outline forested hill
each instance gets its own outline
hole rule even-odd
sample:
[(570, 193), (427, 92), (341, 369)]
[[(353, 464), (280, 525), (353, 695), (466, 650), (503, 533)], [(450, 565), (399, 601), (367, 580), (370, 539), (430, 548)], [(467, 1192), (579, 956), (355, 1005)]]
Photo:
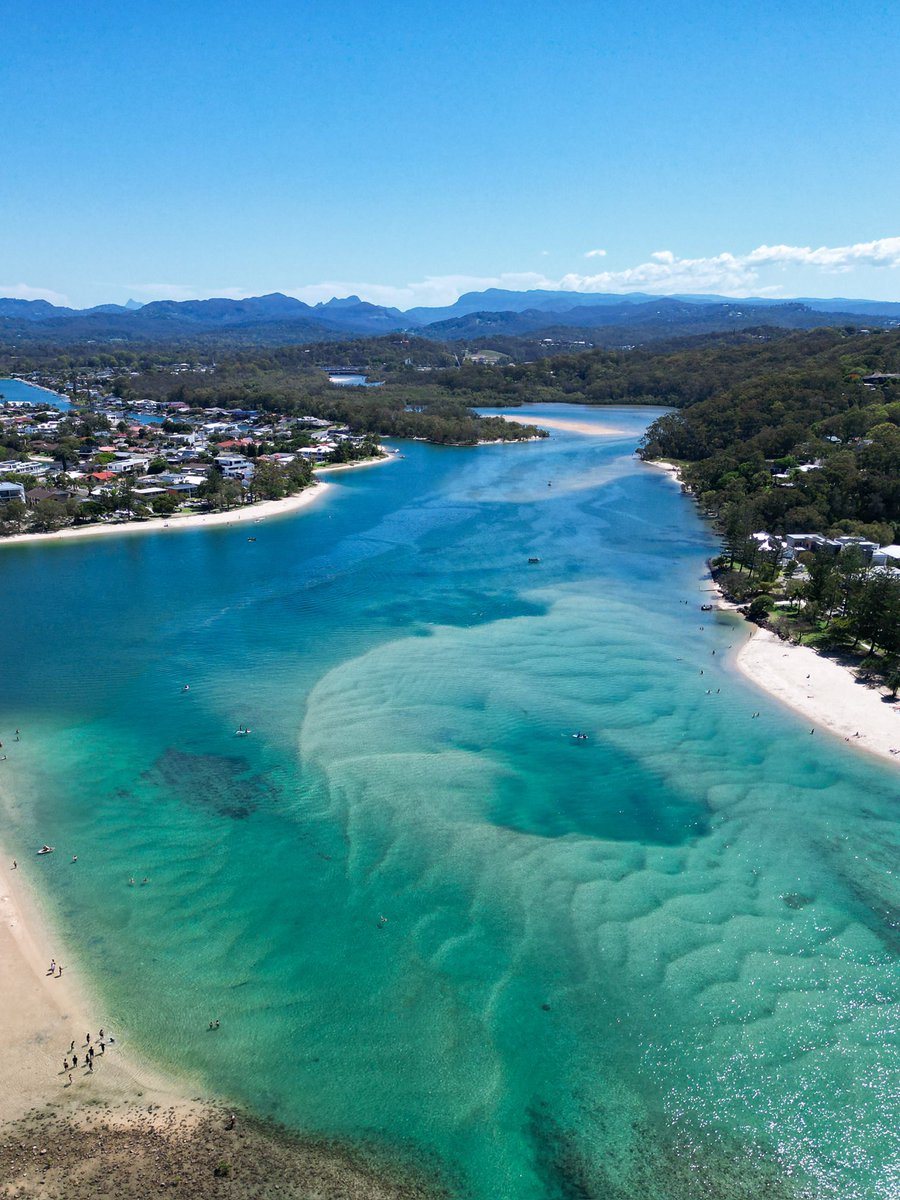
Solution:
[(712, 346), (660, 356), (658, 367), (671, 375), (670, 387), (660, 387), (660, 396), (684, 407), (652, 424), (640, 453), (647, 458), (669, 458), (685, 463), (683, 477), (705, 506), (731, 518), (739, 511), (752, 528), (781, 532), (819, 532), (860, 534), (882, 543), (900, 539), (900, 332), (867, 334), (822, 330), (809, 334), (792, 334), (756, 348)]

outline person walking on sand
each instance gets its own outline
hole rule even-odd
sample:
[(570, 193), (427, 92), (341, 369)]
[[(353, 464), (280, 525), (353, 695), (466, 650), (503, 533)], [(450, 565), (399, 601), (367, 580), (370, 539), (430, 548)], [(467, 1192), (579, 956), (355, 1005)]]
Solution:
[(87, 1068), (89, 1073), (93, 1073), (93, 1063), (91, 1059), (87, 1059)]
[(72, 1058), (73, 1067), (77, 1067), (78, 1065), (78, 1056), (76, 1052), (74, 1055), (73, 1053), (73, 1060)]
[(69, 1073), (68, 1076), (68, 1083), (71, 1087), (73, 1081), (73, 1077), (71, 1073)]
[(62, 965), (58, 965), (58, 978), (62, 978), (63, 969)]
[(17, 861), (13, 859), (12, 869), (15, 870), (17, 869)]

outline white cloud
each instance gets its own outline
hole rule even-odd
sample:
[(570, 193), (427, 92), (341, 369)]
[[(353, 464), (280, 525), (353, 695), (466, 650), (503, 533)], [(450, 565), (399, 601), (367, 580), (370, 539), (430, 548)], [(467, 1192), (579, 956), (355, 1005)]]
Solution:
[(746, 257), (749, 263), (781, 266), (794, 265), (819, 267), (825, 270), (843, 272), (858, 266), (881, 267), (900, 267), (900, 236), (840, 247), (820, 247), (816, 249), (783, 245), (770, 246), (762, 245)]
[[(588, 274), (574, 271), (556, 279), (534, 272), (509, 272), (491, 276), (448, 275), (432, 277), (398, 286), (335, 280), (290, 289), (290, 294), (311, 303), (353, 294), (371, 302), (406, 309), (418, 306), (439, 306), (452, 304), (462, 293), (497, 288), (523, 291), (528, 289), (618, 293), (637, 291), (659, 294), (711, 292), (736, 297), (777, 295), (785, 289), (780, 275), (787, 270), (811, 270), (820, 274), (844, 274), (860, 267), (900, 268), (900, 236), (839, 247), (760, 246), (744, 255), (726, 251), (707, 257), (684, 258), (669, 250), (652, 251), (648, 260), (631, 267)], [(605, 251), (591, 250), (585, 257), (605, 257)]]
[(23, 283), (17, 284), (0, 284), (0, 297), (29, 300), (44, 300), (58, 306), (68, 306), (68, 299), (64, 294), (50, 289), (33, 287)]
[(606, 271), (591, 275), (572, 273), (565, 276), (555, 286), (564, 290), (592, 292), (637, 290), (658, 293), (710, 291), (735, 296), (770, 294), (779, 290), (778, 285), (769, 284), (761, 285), (762, 272), (767, 269), (810, 268), (829, 273), (845, 274), (858, 267), (900, 268), (900, 236), (839, 247), (761, 246), (744, 255), (725, 252), (710, 257), (681, 258), (668, 249), (652, 252), (649, 261), (618, 271)]
[(136, 299), (147, 302), (155, 300), (173, 300), (177, 301), (218, 298), (241, 299), (251, 294), (247, 289), (233, 286), (218, 288), (203, 288), (192, 285), (164, 283), (127, 284), (122, 290), (127, 292)]
[[(793, 294), (819, 294), (813, 279), (803, 285), (810, 291), (797, 292), (802, 274), (812, 272), (815, 276), (844, 275), (857, 269), (900, 268), (900, 236), (835, 247), (821, 246), (817, 248), (781, 244), (760, 246), (744, 254), (726, 251), (710, 256), (687, 258), (667, 249), (653, 251), (646, 261), (617, 270), (605, 270), (594, 273), (570, 272), (556, 279), (537, 272), (504, 272), (493, 275), (433, 275), (404, 284), (383, 284), (357, 280), (335, 279), (290, 288), (280, 283), (251, 290), (233, 286), (206, 288), (174, 283), (128, 284), (127, 293), (142, 301), (167, 298), (177, 300), (219, 297), (239, 299), (250, 294), (279, 290), (312, 304), (354, 294), (370, 302), (402, 309), (449, 305), (465, 292), (491, 289), (576, 291), (589, 293), (642, 291), (657, 294), (712, 292), (735, 297), (783, 294), (788, 271)], [(0, 288), (0, 294), (67, 302), (58, 292), (21, 286)], [(596, 249), (585, 252), (585, 258), (606, 258), (605, 250)]]

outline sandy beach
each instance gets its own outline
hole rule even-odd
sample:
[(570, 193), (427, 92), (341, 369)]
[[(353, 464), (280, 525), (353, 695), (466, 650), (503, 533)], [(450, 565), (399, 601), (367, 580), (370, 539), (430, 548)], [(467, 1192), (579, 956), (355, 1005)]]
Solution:
[(290, 515), (308, 506), (321, 498), (329, 487), (328, 483), (317, 483), (297, 494), (280, 500), (266, 501), (222, 512), (181, 514), (141, 521), (129, 521), (113, 524), (94, 524), (75, 528), (69, 527), (54, 532), (17, 534), (0, 539), (0, 545), (59, 542), (80, 539), (160, 532), (173, 532), (189, 529), (243, 524), (247, 525), (272, 518)]
[(624, 436), (626, 431), (610, 426), (561, 417), (531, 417), (527, 419), (519, 418), (505, 414), (498, 414), (503, 420), (520, 425), (529, 424), (544, 428), (577, 433), (589, 436)]
[[(101, 1028), (115, 1039), (116, 1031), (90, 1001), (77, 969), (33, 897), (26, 864), (13, 869), (11, 857), (3, 855), (0, 871), (0, 1021), (4, 1050), (0, 1060), (0, 1124), (13, 1120), (37, 1104), (53, 1101), (70, 1110), (88, 1101), (157, 1103), (169, 1105), (183, 1102), (185, 1091), (121, 1052), (118, 1041), (107, 1047), (102, 1056), (95, 1050), (95, 1070), (91, 1074), (81, 1066), (72, 1069), (72, 1084), (62, 1066), (74, 1039), (80, 1062), (86, 1052), (85, 1035), (88, 1031), (96, 1043)], [(52, 958), (63, 967), (63, 976), (47, 971)]]
[(803, 716), (811, 727), (832, 733), (854, 746), (900, 766), (900, 703), (885, 702), (886, 690), (865, 686), (844, 666), (806, 647), (784, 642), (768, 629), (756, 628), (734, 656), (735, 666), (759, 687)]
[(0, 546), (29, 543), (44, 543), (155, 532), (173, 532), (199, 528), (253, 523), (290, 515), (314, 503), (325, 495), (330, 485), (318, 479), (320, 475), (375, 466), (396, 460), (399, 456), (387, 453), (382, 457), (318, 468), (314, 483), (299, 493), (279, 500), (264, 501), (221, 512), (177, 514), (171, 516), (111, 524), (94, 524), (77, 528), (69, 527), (54, 532), (17, 534), (0, 539)]
[[(93, 1058), (93, 1072), (85, 1068), (87, 1032), (96, 1046), (101, 1024), (115, 1040), (116, 1033), (93, 1004), (74, 964), (33, 897), (26, 864), (13, 869), (11, 858), (3, 856), (0, 878), (0, 1028), (4, 1049), (0, 1061), (0, 1196), (22, 1200), (64, 1196), (69, 1200), (140, 1200), (164, 1187), (179, 1197), (290, 1197), (325, 1200), (434, 1200), (447, 1194), (439, 1181), (406, 1163), (387, 1162), (371, 1149), (295, 1134), (242, 1113), (224, 1101), (203, 1098), (195, 1081), (164, 1077), (116, 1040)], [(48, 972), (51, 957), (63, 965), (63, 975)], [(71, 1068), (71, 1041), (80, 1062)]]
[(664, 460), (643, 460), (645, 465), (657, 468), (663, 471), (671, 477), (674, 482), (681, 484), (681, 478), (680, 471), (677, 465)]

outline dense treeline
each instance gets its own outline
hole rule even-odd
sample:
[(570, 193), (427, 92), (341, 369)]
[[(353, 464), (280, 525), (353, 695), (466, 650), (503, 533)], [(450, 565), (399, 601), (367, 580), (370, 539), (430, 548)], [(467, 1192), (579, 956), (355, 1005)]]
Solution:
[(730, 520), (737, 511), (750, 526), (778, 533), (803, 531), (860, 534), (884, 543), (900, 536), (900, 378), (878, 380), (873, 387), (861, 381), (869, 373), (900, 373), (900, 333), (847, 335), (829, 329), (805, 335), (790, 335), (754, 359), (745, 358), (737, 364), (731, 356), (708, 352), (706, 366), (722, 364), (723, 386), (656, 421), (648, 431), (641, 453), (648, 458), (671, 458), (684, 463), (684, 479), (706, 506)]
[[(466, 357), (466, 347), (399, 335), (288, 346), (230, 346), (211, 359), (192, 343), (150, 351), (145, 347), (42, 347), (0, 351), (0, 369), (55, 371), (74, 381), (82, 370), (103, 368), (116, 374), (110, 387), (124, 396), (179, 399), (198, 404), (256, 408), (344, 421), (360, 432), (460, 443), (522, 435), (501, 421), (477, 421), (471, 408), (554, 402), (666, 405), (681, 410), (653, 424), (644, 452), (648, 456), (670, 456), (689, 463), (688, 479), (712, 508), (750, 498), (760, 524), (826, 529), (837, 522), (897, 524), (896, 459), (890, 428), (869, 439), (872, 429), (896, 425), (900, 386), (889, 380), (873, 392), (859, 381), (865, 373), (900, 371), (900, 332), (868, 333), (849, 327), (800, 332), (778, 329), (731, 331), (629, 348), (546, 354), (529, 362), (478, 363)], [(380, 388), (341, 390), (329, 385), (324, 369), (356, 367), (384, 385)], [(777, 460), (787, 471), (813, 457), (824, 461), (823, 472), (805, 474), (792, 488), (776, 487), (766, 461)], [(490, 344), (506, 353), (534, 344), (507, 339)]]

